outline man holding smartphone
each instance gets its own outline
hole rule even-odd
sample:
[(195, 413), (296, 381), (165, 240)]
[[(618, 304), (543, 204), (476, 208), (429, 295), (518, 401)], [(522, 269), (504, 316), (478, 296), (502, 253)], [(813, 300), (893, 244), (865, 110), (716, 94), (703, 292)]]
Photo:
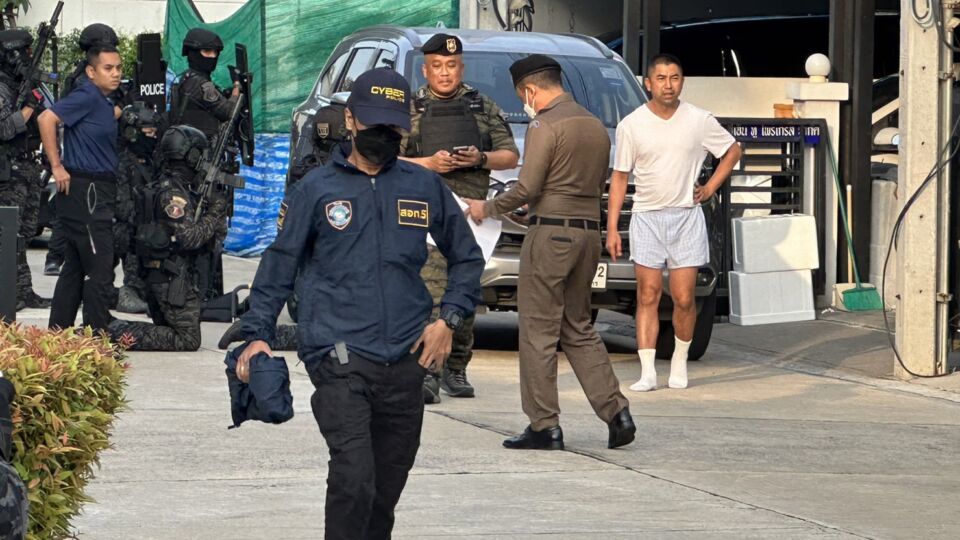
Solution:
[[(494, 101), (463, 82), (464, 69), (462, 41), (455, 36), (440, 33), (430, 38), (421, 48), (424, 58), (422, 72), (427, 84), (418, 89), (412, 101), (411, 131), (401, 144), (401, 158), (416, 163), (441, 175), (450, 189), (460, 198), (487, 199), (491, 170), (505, 170), (515, 168), (519, 160), (519, 152), (509, 126), (502, 116), (500, 109)], [(474, 397), (476, 391), (466, 378), (466, 368), (472, 355), (474, 317), (470, 315), (454, 336), (452, 352), (443, 371), (438, 375), (429, 373), (424, 382), (424, 399), (426, 403), (440, 403), (440, 387), (452, 397)], [(434, 301), (433, 318), (438, 317), (440, 304), (447, 282), (447, 262), (436, 248), (431, 248), (421, 275)]]

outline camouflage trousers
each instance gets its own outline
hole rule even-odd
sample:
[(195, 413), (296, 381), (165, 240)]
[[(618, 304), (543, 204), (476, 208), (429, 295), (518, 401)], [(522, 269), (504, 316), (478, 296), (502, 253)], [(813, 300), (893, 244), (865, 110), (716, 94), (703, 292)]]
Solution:
[[(40, 198), (42, 189), (40, 183), (41, 167), (34, 162), (24, 161), (15, 161), (11, 173), (11, 178), (9, 182), (0, 182), (0, 206), (14, 206), (19, 207), (18, 235), (27, 244), (36, 236), (40, 207)], [(33, 290), (31, 273), (27, 261), (25, 249), (18, 257), (17, 274), (17, 291), (18, 299)]]
[[(435, 321), (439, 317), (440, 303), (447, 286), (447, 262), (439, 250), (428, 245), (428, 258), (421, 271), (421, 277), (433, 300), (433, 310), (431, 316), (431, 321)], [(465, 370), (472, 357), (472, 348), (474, 337), (474, 326), (475, 316), (473, 314), (465, 318), (462, 326), (453, 336), (452, 350), (445, 366), (451, 369)]]
[(298, 349), (297, 328), (297, 324), (279, 324), (276, 328), (276, 332), (272, 350), (277, 351), (295, 351)]
[(0, 457), (0, 538), (7, 539), (20, 539), (25, 537), (28, 526), (28, 506), (27, 491), (17, 471)]
[(174, 306), (167, 300), (171, 284), (167, 282), (147, 283), (147, 301), (152, 323), (116, 320), (110, 324), (110, 334), (116, 337), (127, 333), (136, 341), (129, 350), (148, 351), (195, 351), (199, 349), (201, 341), (200, 318), (200, 302), (196, 291), (191, 288), (187, 292), (184, 306)]

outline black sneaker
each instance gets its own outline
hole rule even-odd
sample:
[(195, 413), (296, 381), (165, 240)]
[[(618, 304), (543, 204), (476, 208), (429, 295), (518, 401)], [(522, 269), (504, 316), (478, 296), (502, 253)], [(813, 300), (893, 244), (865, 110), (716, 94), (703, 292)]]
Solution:
[(436, 404), (441, 402), (440, 393), (440, 384), (437, 375), (430, 373), (425, 376), (423, 386), (423, 398), (425, 404)]
[(57, 276), (60, 274), (61, 264), (55, 261), (49, 261), (45, 263), (43, 273), (48, 276)]
[(444, 367), (440, 379), (440, 386), (446, 393), (453, 397), (471, 398), (475, 396), (475, 389), (468, 381), (464, 369), (449, 369)]

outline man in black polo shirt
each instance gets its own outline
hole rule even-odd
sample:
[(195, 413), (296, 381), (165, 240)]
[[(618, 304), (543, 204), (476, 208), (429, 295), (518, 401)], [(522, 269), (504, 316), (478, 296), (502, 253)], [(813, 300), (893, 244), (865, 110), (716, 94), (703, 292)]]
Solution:
[[(91, 48), (87, 54), (86, 80), (81, 80), (72, 92), (40, 116), (38, 120), (42, 142), (57, 186), (56, 205), (66, 239), (64, 262), (54, 293), (49, 324), (52, 329), (74, 326), (77, 310), (83, 301), (83, 322), (97, 330), (106, 330), (111, 318), (108, 307), (113, 285), (114, 252), (112, 226), (117, 188), (115, 173), (118, 164), (117, 143), (117, 124), (114, 105), (106, 97), (120, 85), (121, 59), (115, 47)], [(64, 147), (62, 161), (57, 142), (57, 127), (64, 125)]]

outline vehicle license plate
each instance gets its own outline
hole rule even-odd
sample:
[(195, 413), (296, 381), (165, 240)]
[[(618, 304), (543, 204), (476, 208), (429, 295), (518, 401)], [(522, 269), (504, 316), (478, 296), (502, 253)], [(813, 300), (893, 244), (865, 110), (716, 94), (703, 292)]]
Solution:
[(607, 285), (608, 265), (607, 263), (599, 263), (592, 283), (592, 289), (597, 290), (605, 290)]

